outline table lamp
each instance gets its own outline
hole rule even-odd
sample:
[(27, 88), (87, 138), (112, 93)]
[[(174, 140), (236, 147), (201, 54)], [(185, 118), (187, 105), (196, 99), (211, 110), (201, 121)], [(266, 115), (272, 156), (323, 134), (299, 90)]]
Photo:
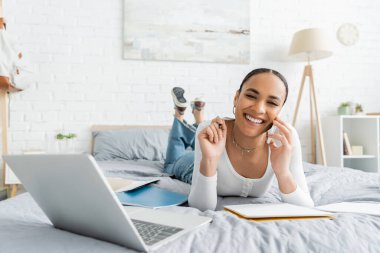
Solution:
[[(289, 57), (296, 61), (308, 62), (305, 66), (299, 91), (293, 118), (292, 125), (295, 126), (300, 103), (305, 82), (307, 77), (309, 79), (310, 97), (310, 115), (311, 137), (311, 162), (316, 164), (315, 135), (315, 123), (317, 127), (319, 144), (322, 162), (326, 167), (326, 157), (323, 139), (323, 133), (318, 108), (312, 69), (311, 63), (309, 62), (326, 58), (332, 55), (331, 47), (329, 38), (326, 33), (326, 32), (318, 28), (311, 28), (298, 31), (294, 34), (289, 51)], [(314, 115), (316, 118), (316, 122), (314, 122)]]

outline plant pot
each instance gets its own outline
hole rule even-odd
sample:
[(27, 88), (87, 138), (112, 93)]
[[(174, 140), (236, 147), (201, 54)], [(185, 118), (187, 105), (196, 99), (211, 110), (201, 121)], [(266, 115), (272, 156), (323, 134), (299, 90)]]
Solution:
[(60, 140), (58, 141), (59, 145), (59, 151), (63, 153), (74, 153), (75, 151), (75, 143), (73, 139), (66, 139), (64, 140)]
[(343, 107), (338, 107), (338, 114), (341, 115), (351, 115), (351, 108), (349, 106), (345, 106)]

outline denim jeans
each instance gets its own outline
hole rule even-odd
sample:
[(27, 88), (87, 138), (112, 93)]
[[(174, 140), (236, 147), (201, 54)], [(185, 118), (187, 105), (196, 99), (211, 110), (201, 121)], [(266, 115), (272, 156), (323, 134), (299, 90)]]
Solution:
[(186, 121), (182, 122), (175, 117), (173, 123), (169, 137), (168, 144), (166, 154), (166, 158), (164, 166), (164, 172), (173, 175), (178, 179), (184, 182), (191, 184), (193, 171), (194, 167), (194, 156), (195, 136), (197, 125), (189, 125)]

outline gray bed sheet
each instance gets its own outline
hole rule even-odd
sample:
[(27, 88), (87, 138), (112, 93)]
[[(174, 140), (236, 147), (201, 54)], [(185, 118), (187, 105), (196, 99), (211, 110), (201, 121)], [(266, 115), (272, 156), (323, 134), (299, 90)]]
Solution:
[[(184, 213), (189, 213), (213, 217), (213, 222), (157, 249), (155, 252), (301, 252), (380, 252), (380, 217), (361, 214), (339, 213), (335, 219), (323, 219), (292, 221), (280, 221), (257, 223), (244, 220), (222, 210), (223, 206), (228, 204), (249, 203), (272, 203), (281, 201), (276, 182), (264, 197), (258, 198), (218, 197), (217, 211), (201, 212), (195, 208), (180, 206), (165, 208), (165, 210)], [(0, 252), (135, 252), (113, 244), (55, 229), (27, 192), (11, 199), (0, 202)], [(318, 166), (305, 163), (305, 172), (311, 194), (316, 205), (347, 201), (357, 202), (361, 201), (380, 202), (380, 192), (377, 174), (363, 172), (346, 168), (338, 168)], [(161, 178), (158, 185), (169, 189), (189, 192), (190, 186), (171, 178), (162, 172), (162, 164), (143, 163), (130, 161), (124, 163), (108, 161), (99, 163), (107, 176), (122, 176), (128, 178)], [(148, 173), (143, 171), (145, 165), (152, 171)]]

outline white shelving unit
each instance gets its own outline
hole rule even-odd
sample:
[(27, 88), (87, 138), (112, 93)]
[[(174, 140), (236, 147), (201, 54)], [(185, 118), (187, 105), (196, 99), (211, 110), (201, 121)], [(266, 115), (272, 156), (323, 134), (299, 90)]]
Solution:
[[(380, 116), (350, 115), (346, 115), (342, 116), (331, 116), (324, 118), (322, 122), (326, 152), (327, 166), (347, 167), (361, 170), (369, 172), (376, 172), (380, 171)], [(347, 133), (351, 146), (356, 145), (363, 146), (363, 155), (343, 155), (343, 132)]]

